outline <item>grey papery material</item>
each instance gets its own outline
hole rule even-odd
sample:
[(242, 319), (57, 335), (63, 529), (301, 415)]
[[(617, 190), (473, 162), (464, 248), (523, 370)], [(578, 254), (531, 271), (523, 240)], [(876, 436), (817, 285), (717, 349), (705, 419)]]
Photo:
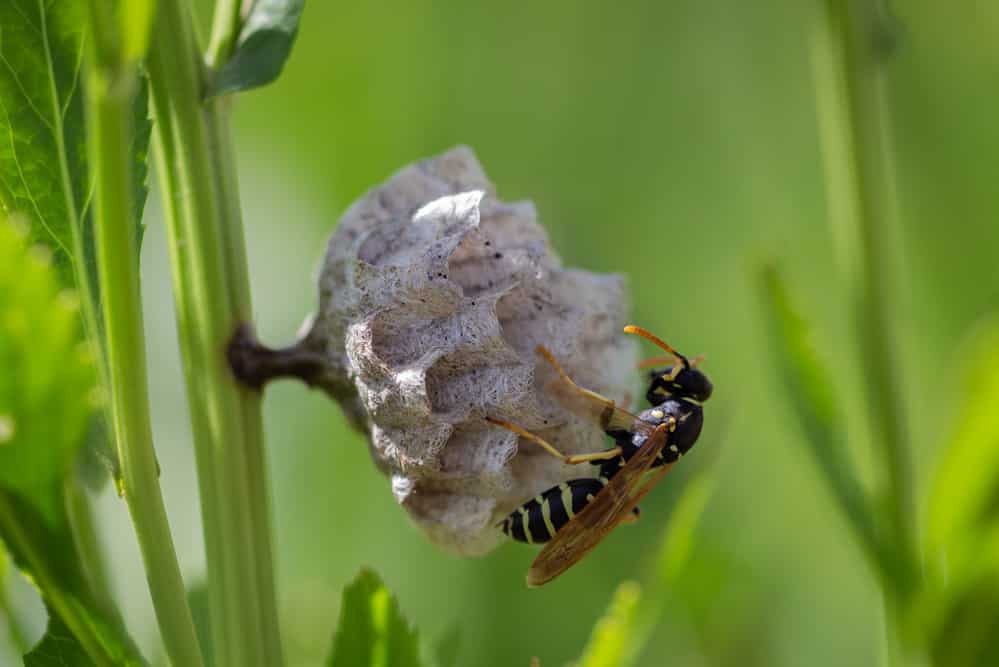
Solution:
[(554, 375), (534, 351), (540, 343), (550, 348), (577, 382), (620, 401), (625, 398), (634, 374), (635, 346), (621, 331), (628, 308), (623, 277), (563, 268), (550, 246), (531, 202), (502, 203), (471, 150), (460, 146), (434, 158), (407, 167), (354, 203), (342, 218), (330, 240), (320, 276), (320, 307), (301, 344), (323, 355), (325, 369), (319, 384), (339, 401), (351, 422), (368, 436), (373, 461), (391, 478), (391, 492), (433, 542), (457, 554), (484, 554), (504, 538), (495, 524), (524, 500), (565, 479), (589, 475), (590, 467), (566, 466), (531, 443), (482, 420), (485, 415), (509, 420), (538, 433), (566, 453), (597, 451), (607, 446), (606, 436), (595, 426), (565, 412), (544, 390)]

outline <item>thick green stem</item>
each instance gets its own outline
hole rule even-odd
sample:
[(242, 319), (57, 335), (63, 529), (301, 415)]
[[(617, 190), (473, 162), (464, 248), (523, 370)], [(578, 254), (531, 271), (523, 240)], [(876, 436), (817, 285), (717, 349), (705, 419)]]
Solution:
[(205, 74), (194, 36), (189, 9), (178, 0), (162, 0), (148, 64), (157, 119), (157, 154), (164, 193), (182, 353), (195, 441), (208, 562), (209, 599), (217, 664), (278, 665), (282, 663), (273, 575), (267, 495), (259, 399), (234, 382), (223, 351), (239, 323), (249, 317), (249, 290), (234, 170), (216, 107), (202, 104)]
[(136, 79), (134, 72), (97, 68), (92, 71), (87, 88), (88, 133), (91, 161), (96, 170), (95, 214), (99, 279), (103, 301), (113, 420), (121, 467), (124, 495), (136, 532), (154, 608), (166, 651), (174, 665), (201, 666), (202, 660), (159, 485), (159, 472), (152, 441), (138, 270), (136, 224), (132, 218), (130, 134), (131, 111)]

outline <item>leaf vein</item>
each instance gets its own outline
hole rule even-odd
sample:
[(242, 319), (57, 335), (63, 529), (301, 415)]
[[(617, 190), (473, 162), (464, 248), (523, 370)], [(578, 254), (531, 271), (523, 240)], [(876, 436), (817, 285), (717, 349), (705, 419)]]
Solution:
[[(67, 216), (74, 241), (74, 245), (79, 245), (82, 251), (82, 232), (75, 201), (68, 163), (66, 157), (65, 138), (63, 132), (62, 117), (60, 113), (61, 105), (59, 99), (51, 47), (49, 41), (46, 15), (44, 9), (44, 0), (37, 0), (41, 11), (42, 42), (45, 54), (51, 92), (55, 127), (54, 132), (57, 148), (57, 156), (59, 165)], [(82, 273), (77, 276), (78, 283), (86, 280), (86, 276)]]
[[(8, 131), (10, 138), (10, 145), (18, 175), (39, 220), (43, 227), (66, 255), (71, 265), (75, 263), (75, 259), (73, 255), (65, 245), (62, 240), (53, 230), (48, 223), (38, 205), (38, 202), (25, 178), (20, 161), (17, 155), (17, 149), (12, 124), (8, 121)], [(0, 106), (9, 119), (9, 113), (1, 97), (0, 100)]]
[(19, 77), (16, 70), (3, 53), (0, 53), (0, 59), (9, 71), (12, 79), (23, 96), (28, 105), (46, 128), (54, 133), (54, 128), (50, 122), (35, 104)]
[(60, 104), (60, 115), (64, 120), (68, 114), (70, 105), (76, 92), (81, 75), (83, 55), (83, 51), (86, 39), (85, 37), (80, 40), (79, 49), (76, 60), (73, 80), (64, 100), (64, 104)]
[(30, 16), (21, 7), (19, 3), (15, 2), (11, 4), (17, 12), (23, 17), (28, 26), (29, 26), (41, 35), (41, 31), (38, 26), (33, 23)]

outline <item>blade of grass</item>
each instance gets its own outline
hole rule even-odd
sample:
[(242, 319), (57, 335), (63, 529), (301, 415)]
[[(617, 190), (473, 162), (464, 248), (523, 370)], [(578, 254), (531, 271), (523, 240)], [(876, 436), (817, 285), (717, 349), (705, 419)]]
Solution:
[(847, 456), (842, 438), (842, 431), (836, 423), (838, 418), (834, 396), (835, 388), (811, 341), (811, 332), (806, 322), (795, 310), (780, 275), (774, 266), (764, 266), (759, 275), (762, 303), (776, 366), (795, 415), (800, 423), (810, 450), (822, 475), (875, 571), (886, 577), (892, 576), (892, 561), (874, 522), (874, 511)]

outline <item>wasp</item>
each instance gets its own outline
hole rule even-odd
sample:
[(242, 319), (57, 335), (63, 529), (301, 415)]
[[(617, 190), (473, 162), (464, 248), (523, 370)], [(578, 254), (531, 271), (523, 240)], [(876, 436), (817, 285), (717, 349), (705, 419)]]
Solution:
[[(668, 357), (649, 360), (643, 366), (665, 362), (670, 365), (649, 371), (649, 387), (645, 397), (653, 407), (635, 415), (616, 405), (613, 400), (578, 385), (569, 377), (549, 350), (540, 345), (536, 351), (556, 370), (557, 378), (551, 389), (566, 408), (597, 423), (614, 442), (614, 446), (600, 452), (566, 456), (544, 439), (515, 424), (488, 416), (488, 422), (516, 433), (568, 464), (590, 464), (599, 468), (596, 476), (573, 479), (554, 486), (522, 504), (498, 525), (513, 540), (529, 543), (547, 543), (528, 570), (528, 586), (540, 586), (561, 574), (591, 551), (620, 523), (638, 520), (638, 503), (695, 443), (703, 425), (703, 402), (710, 398), (713, 388), (707, 376), (695, 367), (701, 358), (689, 359), (646, 330), (636, 326), (626, 326), (624, 332), (646, 338), (667, 352)], [(657, 469), (646, 481), (646, 472)]]

